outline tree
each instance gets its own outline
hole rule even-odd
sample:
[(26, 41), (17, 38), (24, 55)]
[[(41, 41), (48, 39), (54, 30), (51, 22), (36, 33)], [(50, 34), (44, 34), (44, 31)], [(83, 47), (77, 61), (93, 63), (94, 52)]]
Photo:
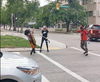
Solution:
[(39, 1), (38, 3), (38, 1), (34, 1), (30, 2), (28, 1), (26, 5), (25, 3), (25, 8), (23, 8), (21, 9), (19, 17), (22, 19), (22, 24), (21, 31), (19, 32), (23, 32), (23, 26), (26, 19), (32, 19), (32, 17), (36, 11), (38, 7), (35, 6), (37, 5), (38, 6)]
[(61, 8), (57, 11), (55, 7), (56, 6), (56, 2), (53, 2), (48, 5), (50, 10), (53, 12), (50, 12), (50, 17), (49, 17), (51, 21), (52, 19), (52, 22), (56, 22), (56, 23), (60, 21), (66, 22), (67, 28), (66, 32), (70, 31), (69, 30), (69, 25), (71, 22), (71, 21), (75, 24), (77, 24), (77, 17), (76, 19), (77, 16), (76, 11), (78, 14), (78, 19), (84, 23), (85, 23), (85, 19), (86, 15), (85, 10), (83, 7), (84, 6), (79, 5), (78, 1), (76, 0), (75, 0), (72, 2), (74, 3), (70, 2), (70, 0), (67, 1), (69, 1), (69, 5), (67, 5), (71, 7), (67, 8)]
[[(19, 32), (23, 32), (23, 28), (25, 20), (28, 18), (28, 19), (31, 18), (36, 8), (35, 7), (36, 3), (38, 3), (38, 1), (37, 0), (33, 1), (32, 2), (28, 0), (23, 0), (25, 1), (21, 0), (8, 0), (7, 3), (6, 7), (7, 9), (6, 10), (10, 10), (10, 14), (9, 16), (12, 17), (10, 16), (13, 12), (14, 25), (14, 29), (12, 30), (16, 31), (16, 25), (17, 21), (21, 22), (22, 23), (21, 26), (21, 31)], [(8, 12), (9, 12), (9, 11), (8, 11)]]
[[(0, 11), (0, 25), (1, 23), (1, 10)], [(0, 9), (1, 9), (2, 3), (2, 1), (0, 1)]]
[(7, 23), (6, 19), (7, 21), (7, 16), (5, 7), (1, 7), (1, 18), (0, 23), (3, 24), (4, 24), (4, 30), (5, 28), (5, 24)]
[[(23, 5), (23, 0), (7, 0), (6, 10), (9, 12), (6, 12), (10, 14), (8, 14), (8, 18), (10, 16), (11, 17), (12, 12), (13, 14), (14, 25), (14, 29), (12, 30), (16, 31), (16, 21), (17, 15), (17, 11), (20, 10)], [(9, 19), (9, 21), (10, 21), (10, 20)]]
[[(35, 12), (33, 17), (35, 17), (33, 19), (36, 23), (34, 26), (37, 28), (41, 26), (46, 25), (47, 27), (50, 26), (51, 22), (49, 17), (50, 17), (49, 5), (45, 5), (45, 6), (38, 8)], [(50, 0), (46, 0), (50, 3), (52, 1)]]

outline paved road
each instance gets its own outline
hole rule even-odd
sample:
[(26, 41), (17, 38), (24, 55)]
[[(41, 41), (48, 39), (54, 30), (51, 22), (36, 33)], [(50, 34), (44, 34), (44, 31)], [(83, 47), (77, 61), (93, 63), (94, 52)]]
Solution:
[[(42, 82), (100, 82), (100, 41), (95, 42), (95, 41), (90, 42), (90, 44), (88, 44), (89, 52), (89, 56), (85, 56), (82, 54), (83, 52), (80, 47), (80, 39), (79, 34), (64, 34), (50, 33), (49, 35), (50, 41), (55, 41), (55, 44), (53, 44), (53, 46), (57, 45), (60, 42), (63, 44), (64, 44), (68, 47), (66, 48), (56, 49), (52, 50), (51, 48), (50, 52), (46, 52), (46, 50), (43, 50), (41, 54), (38, 50), (33, 56), (29, 55), (30, 52), (26, 51), (22, 52), (18, 52), (23, 55), (24, 55), (33, 59), (39, 64), (41, 72), (42, 72), (43, 76), (43, 80), (46, 79), (46, 80)], [(39, 35), (40, 31), (36, 32), (35, 33), (35, 37), (40, 37)], [(50, 45), (52, 44), (51, 42)], [(57, 42), (58, 42), (57, 44), (56, 43)]]
[[(37, 51), (37, 53), (31, 56), (29, 54), (29, 52), (21, 52), (21, 54), (26, 56), (29, 57), (30, 57), (35, 60), (39, 65), (42, 73), (48, 80), (47, 82), (100, 82), (100, 41), (96, 42), (94, 41), (89, 43), (91, 44), (88, 44), (89, 50), (89, 56), (85, 56), (84, 57), (83, 52), (79, 46), (80, 46), (80, 41), (79, 41), (80, 39), (79, 34), (60, 34), (50, 33), (49, 36), (49, 38), (63, 43), (68, 46), (67, 48), (63, 49), (54, 50), (50, 50), (50, 52), (49, 53), (45, 51), (45, 50), (41, 53)], [(36, 36), (38, 36), (37, 34)]]

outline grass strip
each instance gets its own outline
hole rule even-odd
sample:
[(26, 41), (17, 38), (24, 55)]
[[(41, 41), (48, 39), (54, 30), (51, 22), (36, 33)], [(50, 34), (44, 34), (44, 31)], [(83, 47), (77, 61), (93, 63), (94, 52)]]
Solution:
[[(31, 47), (28, 40), (25, 39), (21, 37), (8, 35), (4, 35), (6, 36), (1, 36), (0, 42), (1, 40), (1, 48), (31, 48)], [(38, 44), (37, 46), (36, 44), (36, 48), (39, 48)]]

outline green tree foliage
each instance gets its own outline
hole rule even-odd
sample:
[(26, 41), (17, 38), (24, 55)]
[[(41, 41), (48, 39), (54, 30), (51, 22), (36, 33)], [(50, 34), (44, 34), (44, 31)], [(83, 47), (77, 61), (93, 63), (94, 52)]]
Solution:
[[(67, 8), (61, 8), (58, 10), (56, 10), (56, 3), (58, 2), (51, 2), (51, 0), (47, 0), (49, 1), (49, 4), (42, 7), (39, 7), (40, 4), (39, 4), (38, 0), (32, 0), (32, 2), (31, 2), (28, 0), (7, 0), (7, 3), (5, 9), (3, 6), (1, 10), (2, 11), (1, 13), (2, 17), (1, 18), (2, 24), (11, 24), (11, 16), (12, 12), (14, 16), (13, 15), (14, 23), (14, 30), (16, 30), (16, 25), (21, 25), (21, 31), (19, 32), (23, 32), (23, 27), (25, 22), (26, 23), (32, 20), (37, 23), (33, 26), (37, 28), (44, 25), (49, 26), (52, 24), (54, 24), (55, 26), (55, 24), (60, 22), (63, 21), (61, 22), (66, 22), (67, 30), (66, 30), (68, 33), (69, 29), (69, 24), (72, 22), (77, 25), (77, 12), (78, 14), (78, 20), (79, 20), (83, 23), (81, 24), (85, 24), (86, 10), (83, 8), (84, 7), (78, 4), (78, 0), (66, 0), (70, 3), (67, 5), (71, 7)], [(60, 0), (58, 1), (62, 1), (64, 0)], [(16, 20), (17, 17), (17, 22)], [(35, 7), (36, 6), (38, 7)]]
[(7, 22), (7, 16), (5, 7), (2, 7), (1, 10), (1, 19), (0, 23), (3, 24), (4, 24), (4, 28), (5, 30), (5, 25)]
[(38, 7), (34, 7), (37, 5), (38, 6), (37, 2), (38, 3), (39, 2), (33, 1), (35, 2), (27, 2), (27, 5), (26, 3), (25, 8), (23, 8), (20, 12), (20, 18), (22, 18), (23, 19), (22, 24), (21, 32), (23, 32), (23, 26), (26, 19), (30, 19), (28, 20), (32, 19), (32, 17), (36, 11)]
[(0, 25), (1, 23), (1, 11), (2, 1), (0, 0)]
[[(37, 0), (31, 2), (28, 0), (7, 0), (7, 3), (5, 8), (6, 9), (2, 8), (2, 17), (3, 15), (2, 20), (3, 25), (4, 23), (7, 24), (11, 24), (11, 15), (13, 12), (13, 15), (14, 29), (12, 30), (16, 31), (16, 28), (17, 24), (21, 24), (21, 31), (19, 32), (23, 32), (23, 27), (26, 19), (29, 19), (29, 22), (32, 17), (34, 13), (38, 7), (39, 3)], [(37, 8), (34, 6), (37, 5)]]
[(55, 13), (54, 14), (53, 18), (54, 16), (57, 22), (58, 20), (58, 22), (61, 21), (66, 22), (67, 30), (66, 30), (68, 33), (69, 29), (69, 25), (71, 22), (71, 21), (75, 24), (77, 24), (77, 12), (78, 14), (78, 20), (79, 20), (84, 23), (85, 23), (85, 19), (86, 15), (85, 10), (83, 7), (84, 6), (78, 5), (80, 4), (76, 1), (78, 0), (75, 0), (71, 2), (71, 0), (69, 0), (68, 0), (69, 4), (67, 5), (71, 7), (67, 8), (60, 8), (60, 10), (58, 11), (54, 9), (55, 10), (51, 13)]
[(86, 12), (84, 8), (82, 7), (84, 6), (79, 5), (79, 4), (77, 0), (71, 0), (73, 1), (69, 0), (68, 0), (69, 4), (68, 3), (69, 8), (61, 8), (58, 10), (56, 10), (56, 3), (58, 2), (52, 2), (48, 5), (44, 6), (41, 10), (43, 10), (42, 14), (38, 16), (42, 19), (42, 21), (43, 23), (48, 26), (51, 24), (55, 24), (61, 21), (66, 22), (66, 25), (67, 27), (66, 26), (67, 30), (66, 30), (68, 33), (69, 29), (69, 24), (72, 22), (77, 25), (77, 17), (79, 21), (80, 20), (84, 25), (85, 23), (85, 19), (86, 15), (85, 11)]

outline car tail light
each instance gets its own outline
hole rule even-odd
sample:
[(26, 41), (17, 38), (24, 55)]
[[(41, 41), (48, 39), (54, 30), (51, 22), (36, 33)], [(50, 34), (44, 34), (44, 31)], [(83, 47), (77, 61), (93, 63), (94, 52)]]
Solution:
[(90, 30), (90, 33), (93, 34), (93, 30)]
[(34, 68), (36, 67), (31, 68), (25, 67), (17, 67), (18, 69), (27, 74), (31, 75), (35, 75), (39, 73), (39, 68)]

